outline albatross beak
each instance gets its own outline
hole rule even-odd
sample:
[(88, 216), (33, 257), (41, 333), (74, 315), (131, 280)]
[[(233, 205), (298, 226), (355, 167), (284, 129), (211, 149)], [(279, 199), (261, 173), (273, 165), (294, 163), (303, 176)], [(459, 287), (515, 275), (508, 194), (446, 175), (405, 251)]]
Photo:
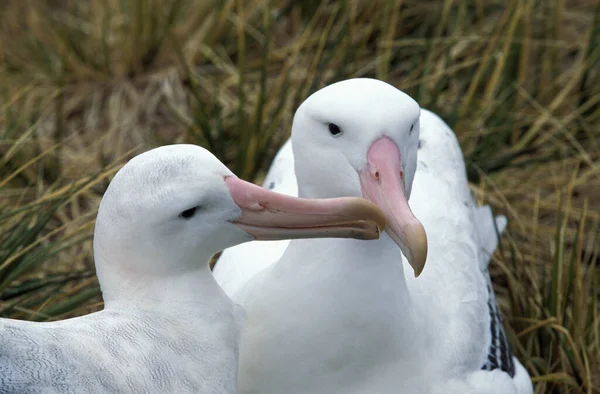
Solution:
[(361, 172), (360, 179), (363, 196), (378, 205), (384, 213), (387, 221), (386, 231), (400, 248), (415, 271), (415, 277), (419, 276), (425, 265), (427, 254), (427, 240), (425, 231), (422, 225), (410, 210), (406, 194), (404, 176), (400, 152), (396, 144), (388, 136), (377, 139), (370, 147), (367, 156), (368, 163), (366, 169)]
[(327, 199), (307, 199), (288, 196), (276, 193), (242, 180), (233, 176), (224, 178), (234, 201), (242, 210), (242, 217), (231, 222), (259, 240), (274, 240), (300, 238), (353, 238), (366, 240), (379, 239), (379, 228), (384, 229), (386, 221), (383, 212), (374, 204), (361, 198), (352, 197)]

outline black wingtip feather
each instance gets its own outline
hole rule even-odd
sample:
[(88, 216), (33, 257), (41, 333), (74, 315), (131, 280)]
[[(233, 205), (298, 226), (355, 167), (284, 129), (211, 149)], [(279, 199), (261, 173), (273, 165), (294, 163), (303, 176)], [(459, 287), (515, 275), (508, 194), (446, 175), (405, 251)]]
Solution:
[(513, 355), (504, 330), (503, 322), (489, 277), (489, 273), (485, 272), (488, 277), (488, 282), (487, 286), (488, 292), (488, 305), (490, 316), (490, 323), (491, 341), (488, 353), (488, 357), (481, 369), (490, 371), (498, 369), (508, 373), (512, 379), (515, 375), (515, 367), (513, 359)]

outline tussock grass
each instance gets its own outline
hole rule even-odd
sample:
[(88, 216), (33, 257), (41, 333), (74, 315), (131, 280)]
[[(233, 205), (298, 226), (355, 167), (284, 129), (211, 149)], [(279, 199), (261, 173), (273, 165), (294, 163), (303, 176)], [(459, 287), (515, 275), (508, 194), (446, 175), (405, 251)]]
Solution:
[(509, 229), (492, 264), (492, 272), (514, 349), (534, 378), (537, 393), (600, 393), (600, 198), (600, 3), (588, 0), (425, 0), (328, 1), (240, 0), (150, 0), (46, 0), (37, 2), (6, 0), (0, 4), (0, 316), (49, 321), (102, 308), (93, 268), (90, 239), (96, 207), (112, 174), (131, 155), (159, 144), (186, 142), (205, 145), (242, 178), (258, 181), (290, 130), (294, 109), (313, 91), (336, 80), (361, 76), (376, 77), (390, 82), (442, 116), (456, 131), (464, 150), (475, 196), (509, 218)]

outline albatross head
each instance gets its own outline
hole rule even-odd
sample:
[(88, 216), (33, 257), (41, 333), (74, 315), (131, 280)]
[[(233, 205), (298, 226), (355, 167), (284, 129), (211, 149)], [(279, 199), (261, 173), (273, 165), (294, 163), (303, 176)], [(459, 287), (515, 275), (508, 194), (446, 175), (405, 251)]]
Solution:
[(362, 196), (378, 205), (385, 214), (387, 222), (386, 231), (399, 246), (418, 276), (424, 268), (427, 252), (427, 242), (424, 228), (412, 213), (408, 205), (411, 188), (416, 169), (419, 128), (420, 107), (411, 97), (387, 83), (372, 79), (361, 78), (347, 80), (330, 85), (312, 94), (298, 109), (294, 118), (292, 132), (292, 144), (295, 160), (295, 170), (298, 181), (299, 196), (326, 198), (345, 196)]
[(280, 195), (239, 179), (208, 151), (195, 145), (171, 145), (154, 149), (136, 156), (115, 175), (101, 202), (96, 223), (94, 242), (96, 264), (101, 284), (105, 275), (109, 277), (106, 281), (115, 280), (115, 272), (124, 272), (126, 277), (149, 276), (163, 277), (184, 274), (207, 262), (213, 254), (228, 247), (255, 239), (281, 239), (323, 237), (350, 237), (362, 239), (378, 239), (378, 228), (386, 226), (383, 214), (374, 204), (362, 199), (350, 198), (322, 200), (310, 200)]

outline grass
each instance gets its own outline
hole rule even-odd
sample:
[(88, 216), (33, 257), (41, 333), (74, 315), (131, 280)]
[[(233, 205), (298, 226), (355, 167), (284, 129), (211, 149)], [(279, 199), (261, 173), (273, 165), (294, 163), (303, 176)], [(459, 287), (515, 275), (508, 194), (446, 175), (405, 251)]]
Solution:
[(195, 2), (188, 0), (149, 1), (139, 0), (46, 0), (38, 2), (10, 0), (0, 3), (0, 316), (43, 321), (79, 315), (103, 308), (94, 272), (90, 239), (97, 205), (112, 174), (132, 155), (160, 144), (187, 142), (206, 146), (243, 179), (260, 180), (276, 150), (288, 136), (295, 107), (313, 91), (336, 80), (361, 76), (375, 77), (390, 82), (442, 116), (456, 131), (466, 156), (472, 188), (479, 201), (508, 216), (510, 226), (492, 263), (492, 273), (513, 348), (533, 377), (536, 393), (600, 393), (600, 120), (600, 3), (590, 0), (392, 0), (360, 1), (210, 0)]

